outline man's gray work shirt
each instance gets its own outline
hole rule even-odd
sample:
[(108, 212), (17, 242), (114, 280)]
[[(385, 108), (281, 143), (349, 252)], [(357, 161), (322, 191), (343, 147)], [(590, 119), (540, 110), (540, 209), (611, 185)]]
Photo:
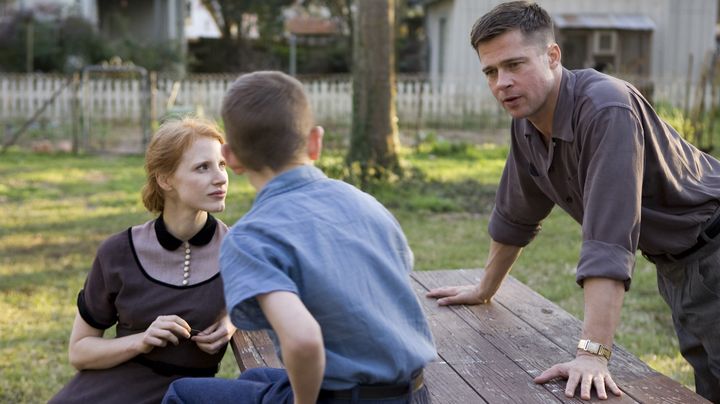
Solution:
[(576, 277), (580, 285), (586, 277), (604, 277), (624, 281), (629, 288), (637, 248), (650, 255), (682, 252), (695, 244), (703, 225), (718, 207), (720, 194), (720, 162), (686, 142), (675, 130), (660, 119), (650, 105), (632, 85), (590, 69), (571, 71), (564, 68), (553, 122), (552, 143), (546, 146), (539, 131), (526, 119), (513, 119), (511, 148), (496, 196), (496, 204), (489, 221), (489, 234), (495, 240), (508, 245), (526, 246), (540, 230), (540, 224), (556, 203), (582, 225), (582, 244)]

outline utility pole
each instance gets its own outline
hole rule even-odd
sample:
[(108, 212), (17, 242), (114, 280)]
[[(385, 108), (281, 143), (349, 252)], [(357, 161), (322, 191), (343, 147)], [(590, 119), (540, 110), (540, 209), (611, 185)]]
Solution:
[(34, 58), (34, 24), (32, 12), (28, 12), (25, 17), (26, 29), (26, 72), (31, 74), (34, 70), (34, 66), (33, 64)]

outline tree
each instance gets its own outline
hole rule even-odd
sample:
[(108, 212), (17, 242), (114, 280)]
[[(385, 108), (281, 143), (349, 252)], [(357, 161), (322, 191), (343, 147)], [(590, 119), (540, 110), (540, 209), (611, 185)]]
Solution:
[(221, 33), (222, 46), (220, 48), (224, 52), (223, 59), (230, 70), (252, 70), (258, 68), (267, 68), (262, 61), (258, 62), (253, 59), (262, 58), (262, 52), (254, 52), (253, 48), (248, 40), (250, 32), (256, 29), (259, 37), (257, 43), (266, 44), (280, 40), (283, 29), (282, 9), (292, 4), (293, 0), (202, 0), (202, 4), (208, 11), (217, 25)]
[(355, 7), (355, 0), (307, 0), (303, 3), (307, 5), (314, 5), (326, 8), (334, 18), (339, 20), (343, 26), (343, 38), (345, 51), (344, 56), (347, 65), (350, 66), (352, 63), (353, 51), (353, 32), (354, 34), (353, 10)]
[(394, 0), (364, 0), (357, 3), (357, 12), (355, 24), (353, 55), (353, 107), (350, 149), (346, 160), (351, 165), (357, 163), (361, 166), (363, 182), (369, 176), (380, 178), (391, 172), (400, 173), (399, 159), (397, 152), (399, 145), (395, 100), (396, 92), (394, 44)]

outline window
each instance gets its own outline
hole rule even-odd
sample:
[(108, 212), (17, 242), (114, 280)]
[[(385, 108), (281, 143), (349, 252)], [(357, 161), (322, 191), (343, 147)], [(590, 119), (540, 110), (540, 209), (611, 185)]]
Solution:
[(616, 31), (594, 31), (594, 54), (599, 55), (611, 55), (615, 54), (616, 50), (617, 36)]

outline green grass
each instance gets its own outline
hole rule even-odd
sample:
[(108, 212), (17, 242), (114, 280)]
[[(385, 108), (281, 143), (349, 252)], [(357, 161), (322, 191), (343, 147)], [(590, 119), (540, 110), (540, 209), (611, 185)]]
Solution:
[[(75, 373), (67, 361), (67, 343), (75, 309), (75, 297), (83, 282), (99, 243), (109, 235), (151, 217), (143, 208), (139, 194), (144, 179), (142, 157), (42, 155), (12, 150), (0, 158), (0, 285), (0, 402), (45, 402)], [(392, 210), (404, 228), (416, 257), (416, 270), (482, 267), (487, 255), (488, 238), (486, 228), (494, 191), (507, 151), (506, 147), (433, 144), (403, 156), (415, 173), (406, 180), (389, 184), (373, 184), (371, 192)], [(658, 370), (690, 386), (692, 382), (691, 370), (678, 354), (668, 310), (657, 293), (654, 268), (640, 257), (631, 292), (626, 295), (621, 326), (616, 341)], [(546, 222), (542, 233), (525, 251), (513, 270), (513, 275), (576, 316), (582, 316), (582, 290), (575, 284), (574, 269), (580, 246), (580, 228), (563, 212), (556, 210)], [(217, 216), (227, 223), (233, 223), (250, 207), (254, 193), (244, 178), (231, 175), (227, 210)], [(235, 377), (238, 371), (229, 350), (221, 367), (220, 377)], [(339, 154), (330, 152), (322, 161), (322, 165), (335, 169), (342, 159)]]

